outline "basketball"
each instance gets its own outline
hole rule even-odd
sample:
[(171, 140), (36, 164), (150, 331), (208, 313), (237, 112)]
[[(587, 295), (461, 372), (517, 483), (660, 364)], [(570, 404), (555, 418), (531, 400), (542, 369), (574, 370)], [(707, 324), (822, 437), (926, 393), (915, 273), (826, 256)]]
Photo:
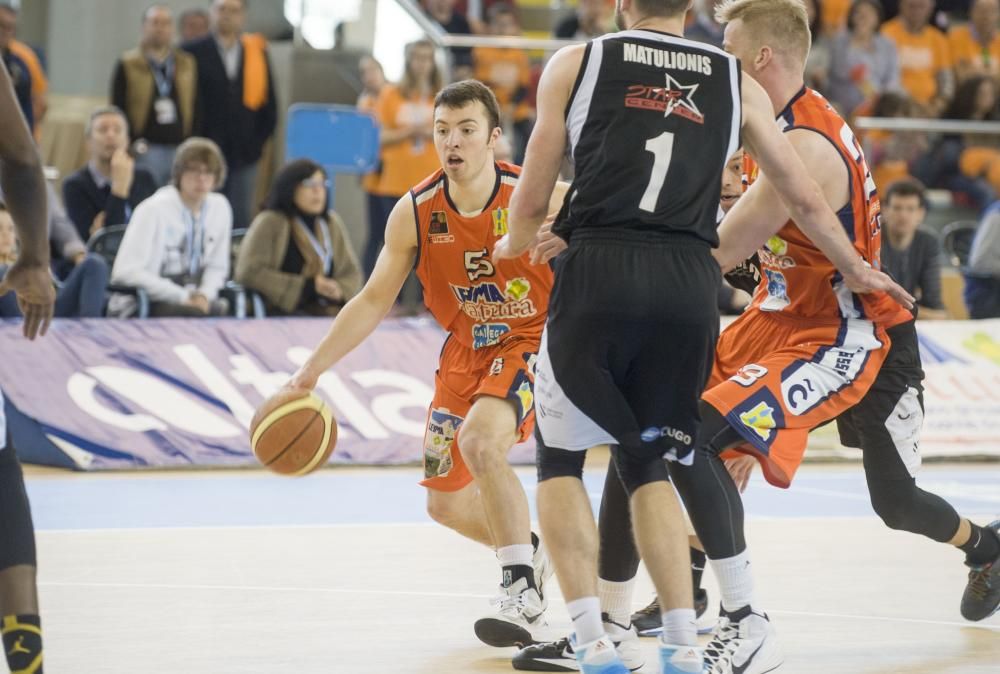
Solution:
[(329, 458), (335, 446), (337, 437), (337, 426), (330, 409), (315, 393), (293, 390), (276, 393), (259, 407), (250, 425), (251, 448), (256, 458), (271, 471), (285, 475), (299, 476), (307, 474), (323, 466)]

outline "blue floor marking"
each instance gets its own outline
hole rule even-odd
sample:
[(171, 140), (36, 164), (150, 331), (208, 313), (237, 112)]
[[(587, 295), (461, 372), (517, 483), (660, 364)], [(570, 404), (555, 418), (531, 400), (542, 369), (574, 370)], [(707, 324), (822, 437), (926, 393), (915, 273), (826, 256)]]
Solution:
[[(425, 512), (425, 491), (417, 484), (419, 468), (375, 470), (326, 470), (306, 478), (290, 479), (259, 472), (181, 475), (32, 477), (27, 482), (37, 529), (116, 529), (169, 527), (288, 526), (430, 522)], [(748, 516), (789, 519), (873, 516), (861, 466), (822, 469), (803, 467), (790, 490), (773, 489), (756, 475), (744, 497)], [(963, 514), (1000, 515), (1000, 467), (936, 467), (922, 472), (917, 483), (945, 498)], [(596, 511), (604, 479), (603, 471), (590, 471), (585, 481)], [(536, 481), (532, 468), (516, 469), (528, 493), (533, 519)]]

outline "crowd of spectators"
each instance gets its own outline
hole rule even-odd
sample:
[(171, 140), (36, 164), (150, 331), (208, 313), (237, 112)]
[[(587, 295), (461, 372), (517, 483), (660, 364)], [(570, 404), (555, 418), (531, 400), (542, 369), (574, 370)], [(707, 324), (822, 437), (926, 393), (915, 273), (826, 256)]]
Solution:
[[(438, 166), (432, 138), (433, 98), (447, 79), (474, 77), (490, 85), (501, 103), (504, 132), (497, 155), (520, 163), (534, 120), (534, 103), (543, 55), (515, 47), (485, 46), (452, 48), (445, 63), (428, 39), (405, 45), (404, 73), (398, 82), (388, 82), (380, 64), (369, 55), (359, 62), (359, 109), (374, 114), (381, 128), (379, 170), (362, 178), (368, 206), (368, 235), (359, 256), (339, 215), (329, 210), (327, 173), (311, 162), (293, 162), (278, 172), (261, 214), (252, 202), (259, 162), (277, 124), (278, 105), (266, 39), (244, 31), (248, 9), (245, 0), (211, 0), (208, 10), (194, 9), (175, 16), (167, 5), (152, 5), (143, 14), (136, 47), (123, 53), (110, 70), (109, 103), (92, 112), (85, 130), (88, 162), (62, 180), (62, 197), (49, 193), (54, 282), (59, 286), (62, 315), (128, 315), (135, 311), (135, 288), (148, 296), (151, 315), (218, 315), (231, 311), (225, 290), (230, 279), (259, 294), (269, 314), (331, 315), (357, 292), (383, 246), (385, 223), (395, 201)], [(806, 0), (814, 44), (806, 68), (807, 84), (821, 92), (849, 120), (862, 116), (991, 121), (1000, 119), (1000, 0)], [(884, 265), (919, 297), (922, 317), (944, 317), (937, 238), (923, 227), (927, 212), (926, 188), (950, 190), (958, 204), (981, 211), (983, 220), (967, 270), (967, 295), (977, 317), (999, 315), (1000, 223), (1000, 135), (868, 131), (861, 134), (873, 177), (883, 197)], [(512, 0), (419, 0), (427, 16), (451, 34), (523, 36), (522, 8)], [(42, 120), (47, 108), (44, 60), (16, 38), (17, 10), (0, 2), (0, 52), (29, 125)], [(584, 41), (614, 29), (614, 0), (575, 0), (543, 27), (552, 37)], [(694, 0), (684, 36), (721, 47), (725, 33), (713, 16), (719, 0)], [(121, 238), (114, 261), (88, 252), (87, 242), (114, 232)], [(9, 264), (16, 252), (0, 210), (0, 263)], [(746, 299), (729, 295), (721, 301), (731, 310)], [(247, 233), (234, 257), (232, 232)], [(0, 297), (0, 316), (17, 310)], [(109, 281), (116, 290), (107, 302), (103, 289)], [(528, 34), (539, 37), (538, 24)]]

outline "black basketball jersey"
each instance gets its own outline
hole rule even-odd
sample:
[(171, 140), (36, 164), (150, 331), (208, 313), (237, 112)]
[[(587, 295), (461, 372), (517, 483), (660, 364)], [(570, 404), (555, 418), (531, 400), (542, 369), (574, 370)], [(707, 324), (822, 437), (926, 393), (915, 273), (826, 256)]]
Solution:
[(727, 159), (740, 147), (741, 107), (739, 60), (716, 47), (659, 32), (632, 30), (599, 37), (588, 44), (566, 113), (569, 148), (575, 168), (575, 179), (555, 231), (566, 239), (581, 228), (623, 228), (695, 235), (714, 246), (719, 243), (716, 229), (722, 171)]

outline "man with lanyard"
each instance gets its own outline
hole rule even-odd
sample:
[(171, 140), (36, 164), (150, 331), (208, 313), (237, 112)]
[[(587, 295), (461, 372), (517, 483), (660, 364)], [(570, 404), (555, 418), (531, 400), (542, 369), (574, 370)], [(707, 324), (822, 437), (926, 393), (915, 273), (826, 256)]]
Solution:
[(197, 70), (194, 57), (186, 52), (171, 47), (173, 39), (173, 17), (170, 9), (162, 5), (152, 5), (143, 15), (142, 36), (139, 48), (124, 53), (117, 63), (113, 74), (111, 98), (114, 105), (124, 111), (136, 140), (137, 164), (146, 168), (152, 173), (159, 187), (169, 182), (173, 157), (178, 145), (196, 132), (197, 86)]

